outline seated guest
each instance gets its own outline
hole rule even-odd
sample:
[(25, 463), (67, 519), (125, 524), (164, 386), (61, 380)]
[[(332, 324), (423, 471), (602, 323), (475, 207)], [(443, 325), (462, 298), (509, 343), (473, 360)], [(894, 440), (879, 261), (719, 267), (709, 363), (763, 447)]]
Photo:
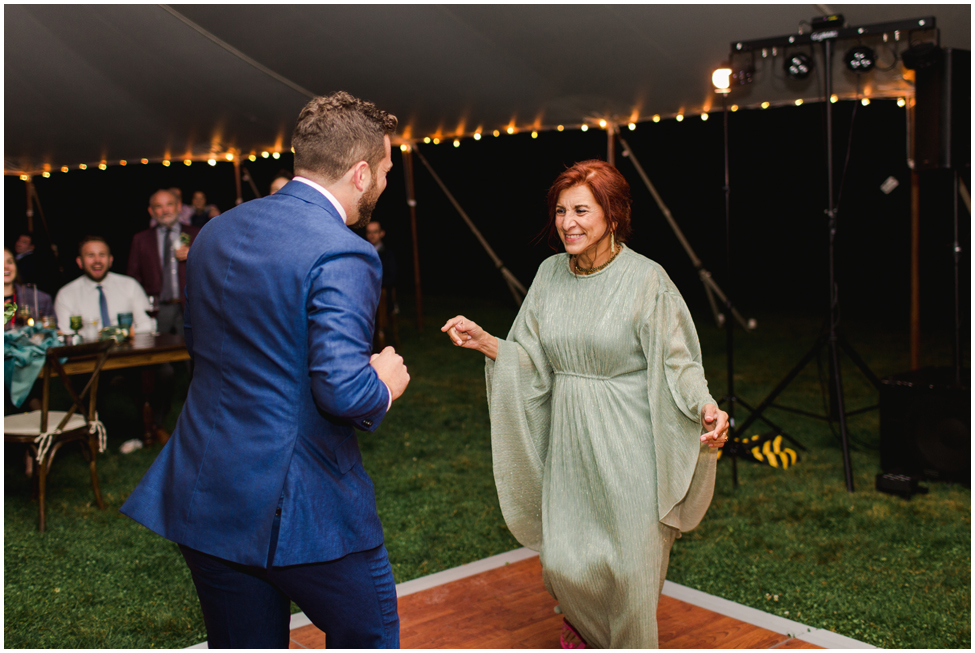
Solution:
[(183, 322), (182, 303), (184, 298), (183, 289), (186, 283), (186, 260), (192, 240), (200, 230), (196, 227), (182, 225), (178, 222), (180, 205), (178, 198), (170, 190), (160, 189), (150, 197), (148, 210), (157, 226), (135, 234), (130, 247), (127, 271), (130, 276), (140, 283), (147, 294), (157, 296), (159, 305), (157, 321), (159, 332), (183, 335)]
[(190, 224), (195, 227), (201, 228), (206, 222), (220, 214), (219, 208), (212, 204), (207, 204), (206, 194), (201, 191), (194, 191), (191, 204), (193, 211)]
[[(132, 330), (137, 333), (151, 333), (153, 329), (152, 321), (146, 312), (149, 308), (147, 297), (139, 283), (131, 277), (109, 272), (114, 261), (107, 243), (101, 236), (87, 236), (81, 241), (77, 263), (83, 272), (82, 276), (64, 286), (55, 297), (55, 308), (59, 329), (65, 333), (70, 333), (70, 316), (81, 316), (86, 325), (98, 321), (99, 328), (116, 322), (117, 313), (131, 312), (133, 316)], [(160, 428), (171, 406), (173, 390), (173, 370), (171, 365), (156, 365), (153, 370), (155, 383), (149, 398), (153, 413), (157, 439), (163, 444), (170, 435)], [(138, 371), (123, 370), (116, 373), (126, 375), (128, 388), (142, 388)], [(103, 382), (110, 382), (102, 373)], [(140, 400), (137, 404), (141, 409), (142, 404)]]
[[(48, 315), (54, 315), (54, 310), (51, 298), (47, 293), (23, 285), (18, 275), (18, 266), (14, 253), (8, 248), (4, 248), (4, 303), (12, 302), (18, 306), (28, 306), (37, 324), (40, 324), (40, 317)], [(17, 316), (13, 316), (9, 321), (5, 322), (4, 327), (5, 331), (13, 328)]]
[(97, 321), (100, 329), (117, 323), (117, 314), (130, 312), (133, 316), (133, 331), (145, 333), (152, 332), (152, 322), (146, 312), (149, 308), (146, 296), (138, 282), (130, 277), (110, 272), (113, 260), (108, 243), (101, 236), (87, 236), (81, 241), (76, 262), (84, 274), (63, 287), (57, 294), (54, 304), (54, 312), (57, 317), (58, 329), (64, 333), (71, 333), (70, 316), (81, 316), (86, 325)]

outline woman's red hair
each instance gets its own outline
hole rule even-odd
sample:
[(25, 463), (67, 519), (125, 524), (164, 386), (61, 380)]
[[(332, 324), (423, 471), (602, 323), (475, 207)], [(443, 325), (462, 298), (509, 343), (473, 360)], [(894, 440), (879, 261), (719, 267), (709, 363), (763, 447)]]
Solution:
[(592, 193), (603, 212), (611, 231), (614, 231), (616, 242), (625, 242), (631, 234), (631, 200), (629, 184), (619, 171), (607, 162), (599, 160), (588, 160), (576, 163), (559, 175), (549, 190), (547, 198), (549, 218), (542, 232), (551, 244), (558, 238), (556, 226), (556, 207), (562, 191), (585, 184)]

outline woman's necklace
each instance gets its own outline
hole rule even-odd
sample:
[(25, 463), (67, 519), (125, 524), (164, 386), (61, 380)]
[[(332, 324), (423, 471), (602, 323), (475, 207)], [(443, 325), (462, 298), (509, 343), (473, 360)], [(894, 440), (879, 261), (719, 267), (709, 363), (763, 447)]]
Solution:
[(603, 269), (613, 262), (623, 248), (623, 244), (619, 243), (618, 248), (613, 253), (610, 259), (598, 266), (588, 268), (584, 268), (579, 265), (579, 260), (577, 256), (575, 257), (575, 274), (580, 275), (591, 275)]

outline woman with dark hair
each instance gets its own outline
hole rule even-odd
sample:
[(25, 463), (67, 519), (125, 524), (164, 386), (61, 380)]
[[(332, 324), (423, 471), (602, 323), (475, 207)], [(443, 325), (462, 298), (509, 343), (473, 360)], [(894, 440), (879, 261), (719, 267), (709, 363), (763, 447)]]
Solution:
[(682, 297), (661, 266), (623, 245), (631, 232), (629, 184), (614, 167), (602, 161), (584, 161), (560, 174), (548, 193), (548, 236), (558, 236), (566, 250), (543, 261), (506, 340), (496, 338), (462, 315), (452, 318), (443, 327), (455, 345), (485, 353), (495, 477), (502, 511), (511, 533), (526, 547), (540, 551), (545, 587), (559, 602), (564, 619), (562, 647), (656, 648), (657, 644), (656, 612), (674, 539), (699, 524), (712, 496), (717, 448), (727, 442), (728, 418), (708, 393), (696, 330)]
[[(4, 303), (12, 302), (19, 307), (26, 306), (33, 312), (36, 308), (38, 314), (33, 316), (39, 325), (41, 316), (54, 315), (52, 299), (48, 294), (31, 287), (20, 284), (15, 257), (11, 249), (4, 247)], [(4, 327), (5, 331), (13, 328), (15, 316), (5, 322)]]

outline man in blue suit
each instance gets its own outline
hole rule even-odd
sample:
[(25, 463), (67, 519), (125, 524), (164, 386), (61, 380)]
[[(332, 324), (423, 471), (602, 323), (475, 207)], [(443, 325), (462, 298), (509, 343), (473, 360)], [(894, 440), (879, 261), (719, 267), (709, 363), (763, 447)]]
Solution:
[(410, 381), (405, 365), (391, 347), (370, 357), (374, 317), (380, 293), (381, 266), (374, 248), (349, 229), (366, 225), (392, 166), (389, 135), (395, 131), (397, 118), (344, 92), (314, 99), (301, 110), (292, 138), (296, 177), (276, 194), (241, 205), (209, 221), (197, 236), (188, 259), (184, 329), (195, 370), (188, 396), (172, 438), (122, 508), (123, 513), (179, 545), (197, 587), (211, 648), (288, 648), (291, 599), (326, 633), (329, 647), (399, 647), (395, 586), (375, 505), (374, 487), (363, 467), (355, 430), (374, 431)]

